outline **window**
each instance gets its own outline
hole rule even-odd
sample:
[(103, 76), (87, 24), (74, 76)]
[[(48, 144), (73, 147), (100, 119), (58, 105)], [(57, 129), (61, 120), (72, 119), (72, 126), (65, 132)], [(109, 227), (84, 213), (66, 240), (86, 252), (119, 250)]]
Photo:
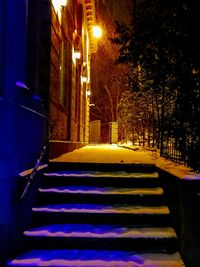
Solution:
[(70, 58), (71, 52), (69, 44), (67, 40), (66, 39), (62, 41), (60, 49), (60, 61), (59, 80), (59, 100), (61, 104), (67, 108), (68, 108), (69, 96), (69, 77), (70, 65), (69, 67), (70, 62)]
[(66, 47), (65, 41), (62, 41), (60, 49), (60, 62), (59, 79), (59, 99), (61, 104), (65, 105), (65, 92), (66, 84), (65, 75), (66, 71), (65, 66), (65, 45)]

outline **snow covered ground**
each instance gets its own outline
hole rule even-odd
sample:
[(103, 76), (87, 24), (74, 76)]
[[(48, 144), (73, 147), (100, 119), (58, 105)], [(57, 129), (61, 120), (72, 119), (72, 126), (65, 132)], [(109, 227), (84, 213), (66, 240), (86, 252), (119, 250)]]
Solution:
[(172, 174), (182, 179), (200, 179), (200, 175), (194, 174), (190, 169), (183, 165), (174, 163), (159, 156), (159, 152), (155, 150), (149, 150), (144, 148), (138, 147), (128, 147), (126, 148), (115, 145), (109, 145), (89, 145), (71, 152), (64, 154), (59, 157), (52, 160), (52, 161), (71, 162), (83, 162), (106, 163), (137, 163), (150, 164), (154, 164), (160, 168), (166, 170)]

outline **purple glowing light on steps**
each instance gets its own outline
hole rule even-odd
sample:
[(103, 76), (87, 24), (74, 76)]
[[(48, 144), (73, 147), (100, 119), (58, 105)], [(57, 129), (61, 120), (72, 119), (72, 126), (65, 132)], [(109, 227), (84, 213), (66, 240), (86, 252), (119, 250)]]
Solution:
[(163, 189), (158, 187), (156, 188), (121, 188), (111, 187), (107, 187), (101, 188), (103, 187), (87, 186), (69, 186), (65, 187), (47, 188), (41, 188), (38, 190), (42, 193), (68, 193), (95, 194), (101, 195), (102, 194), (107, 194), (105, 195), (113, 194), (111, 195), (119, 194), (123, 195), (127, 194), (132, 195), (162, 195), (163, 193)]
[(149, 173), (135, 173), (119, 171), (113, 172), (104, 172), (96, 171), (98, 172), (93, 171), (89, 172), (85, 171), (59, 171), (57, 172), (51, 172), (43, 174), (46, 176), (67, 177), (97, 177), (95, 178), (100, 177), (105, 178), (109, 177), (118, 178), (159, 178), (159, 176), (157, 172)]
[(123, 213), (130, 214), (147, 214), (151, 215), (158, 214), (169, 214), (169, 209), (165, 206), (154, 206), (156, 207), (143, 206), (121, 205), (112, 205), (88, 204), (56, 204), (58, 205), (51, 204), (53, 205), (48, 205), (39, 207), (35, 207), (31, 209), (35, 212), (58, 212), (62, 213), (62, 212), (66, 213), (70, 212), (75, 213), (83, 213), (87, 212), (88, 213), (109, 214), (125, 214)]
[(85, 267), (137, 267), (183, 267), (184, 265), (178, 253), (172, 254), (163, 253), (153, 254), (137, 254), (133, 252), (122, 251), (92, 250), (33, 250), (28, 252), (9, 262), (7, 266), (51, 266), (80, 267), (78, 266)]
[(47, 225), (28, 230), (24, 232), (24, 236), (47, 237), (77, 237), (100, 238), (129, 238), (133, 239), (142, 238), (148, 239), (147, 238), (161, 239), (170, 238), (176, 238), (176, 233), (172, 228), (168, 227), (136, 227), (126, 226), (104, 225), (78, 224), (55, 224), (53, 225)]

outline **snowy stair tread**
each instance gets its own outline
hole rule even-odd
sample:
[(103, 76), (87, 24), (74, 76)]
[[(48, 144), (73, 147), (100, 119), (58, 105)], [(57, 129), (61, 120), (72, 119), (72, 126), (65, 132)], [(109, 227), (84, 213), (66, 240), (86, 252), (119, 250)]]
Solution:
[(107, 195), (114, 195), (118, 194), (125, 195), (162, 195), (164, 190), (160, 187), (152, 188), (125, 188), (109, 187), (105, 187), (85, 186), (66, 186), (64, 187), (57, 187), (51, 188), (53, 187), (47, 188), (39, 188), (39, 192), (42, 193), (58, 193), (62, 194), (66, 193), (75, 194), (88, 194)]
[(107, 177), (114, 178), (159, 178), (159, 176), (157, 172), (148, 173), (144, 173), (126, 172), (121, 172), (123, 171), (115, 172), (109, 172), (101, 171), (97, 172), (93, 171), (89, 172), (83, 171), (59, 171), (55, 172), (50, 172), (44, 173), (44, 176), (69, 177), (91, 177), (98, 178), (96, 177), (107, 178)]
[(167, 254), (169, 253), (136, 253), (127, 251), (93, 250), (75, 250), (32, 250), (25, 253), (9, 261), (8, 266), (51, 266), (80, 267), (101, 267), (99, 266), (108, 267), (151, 267), (149, 266), (158, 267), (185, 267), (179, 254), (180, 253)]
[(37, 206), (32, 208), (33, 213), (34, 212), (45, 212), (54, 213), (52, 212), (59, 213), (81, 213), (108, 214), (106, 213), (113, 214), (153, 214), (151, 215), (158, 214), (169, 214), (169, 210), (167, 206), (156, 206), (152, 207), (146, 206), (138, 206), (122, 204), (117, 205), (95, 204), (56, 204), (58, 205), (51, 204), (53, 205)]
[(127, 227), (112, 225), (102, 225), (80, 224), (56, 224), (54, 225), (46, 225), (38, 227), (25, 231), (24, 234), (25, 236), (56, 237), (71, 237), (106, 238), (130, 238), (134, 239), (141, 238), (147, 239), (148, 238), (155, 239), (176, 238), (176, 234), (173, 228), (169, 227), (135, 227), (125, 226)]
[(86, 185), (90, 186), (93, 185), (106, 187), (104, 186), (114, 187), (112, 186), (119, 187), (136, 187), (134, 186), (141, 187), (160, 187), (160, 182), (159, 175), (156, 171), (152, 172), (143, 172), (145, 173), (139, 172), (113, 171), (109, 172), (105, 171), (75, 171), (71, 170), (65, 171), (66, 170), (61, 171), (55, 170), (57, 171), (49, 171), (44, 173), (43, 182), (43, 187), (47, 186), (48, 187), (53, 186), (51, 187), (59, 186), (74, 185), (72, 186), (79, 185)]

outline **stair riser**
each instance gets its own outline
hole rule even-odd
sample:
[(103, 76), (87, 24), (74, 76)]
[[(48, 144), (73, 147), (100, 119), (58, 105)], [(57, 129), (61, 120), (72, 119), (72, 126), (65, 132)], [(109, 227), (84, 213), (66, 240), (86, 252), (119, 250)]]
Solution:
[(139, 238), (135, 239), (125, 238), (84, 238), (69, 238), (47, 237), (28, 237), (24, 237), (25, 241), (25, 248), (32, 249), (69, 249), (67, 248), (74, 249), (83, 249), (87, 247), (87, 249), (99, 249), (114, 250), (120, 249), (118, 250), (132, 251), (163, 250), (165, 249), (174, 253), (177, 249), (177, 243), (176, 239), (172, 238), (168, 238), (160, 240), (158, 239), (149, 239)]
[(119, 171), (128, 172), (135, 172), (148, 173), (157, 171), (157, 168), (152, 164), (127, 164), (121, 163), (123, 164), (115, 163), (87, 163), (77, 162), (79, 163), (73, 162), (68, 162), (70, 163), (64, 162), (50, 162), (48, 167), (50, 172), (51, 171), (63, 171), (67, 170), (78, 171), (90, 171), (115, 172)]
[(46, 213), (40, 212), (34, 212), (32, 218), (32, 226), (36, 226), (48, 224), (77, 223), (82, 223), (89, 224), (87, 223), (96, 224), (117, 224), (116, 223), (123, 225), (128, 225), (126, 224), (137, 226), (143, 225), (159, 227), (160, 226), (171, 226), (169, 215), (164, 214), (160, 215), (134, 214), (108, 214), (92, 213), (94, 214), (86, 213), (58, 213), (44, 212)]
[(75, 177), (53, 176), (44, 176), (42, 180), (42, 183), (44, 187), (68, 186), (76, 186), (83, 185), (88, 186), (109, 187), (113, 187), (113, 186), (117, 187), (138, 188), (148, 188), (157, 187), (161, 186), (161, 180), (158, 178), (122, 178), (114, 177), (116, 178), (106, 177)]
[(101, 195), (87, 194), (83, 194), (55, 193), (51, 193), (41, 192), (43, 193), (39, 193), (37, 204), (42, 205), (49, 203), (49, 204), (66, 203), (80, 203), (109, 204), (107, 203), (113, 204), (117, 204), (124, 203), (138, 205), (146, 205), (150, 206), (161, 205), (165, 205), (165, 203), (162, 195), (131, 195), (122, 195), (118, 194), (112, 195)]

